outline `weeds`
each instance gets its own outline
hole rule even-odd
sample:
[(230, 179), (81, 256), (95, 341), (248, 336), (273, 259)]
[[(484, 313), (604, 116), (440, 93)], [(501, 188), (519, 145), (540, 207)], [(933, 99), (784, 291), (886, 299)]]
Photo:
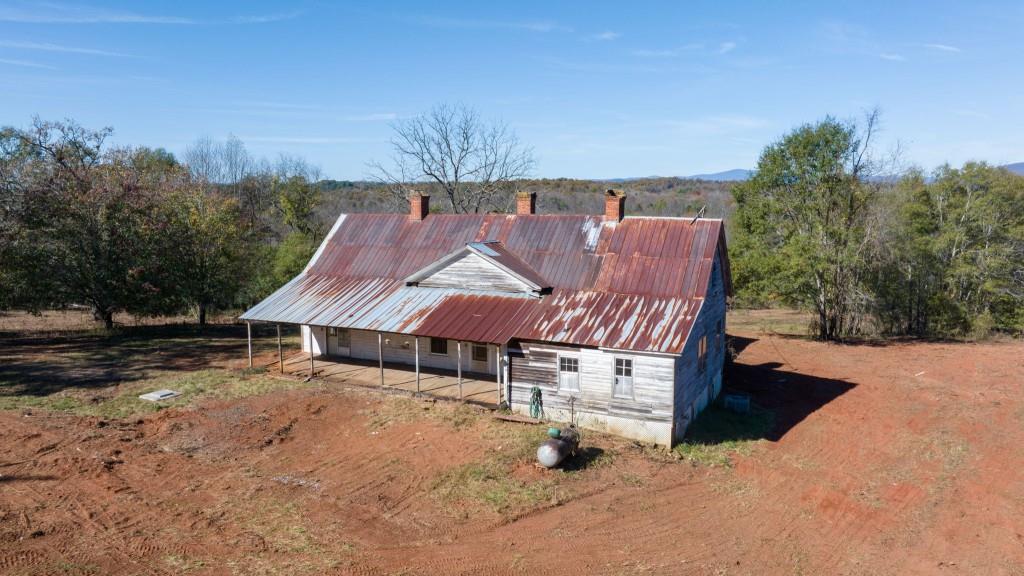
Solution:
[[(39, 396), (24, 394), (0, 395), (0, 410), (35, 409), (55, 411), (108, 418), (128, 418), (153, 413), (171, 406), (185, 406), (202, 399), (213, 398), (229, 399), (262, 394), (275, 390), (295, 388), (304, 384), (295, 381), (272, 378), (261, 372), (210, 369), (187, 373), (167, 373), (148, 379), (121, 385), (107, 389), (115, 391), (114, 397), (88, 396), (89, 390), (70, 388), (48, 395)], [(168, 388), (179, 392), (180, 396), (158, 403), (144, 401), (137, 397), (144, 393), (161, 388)]]

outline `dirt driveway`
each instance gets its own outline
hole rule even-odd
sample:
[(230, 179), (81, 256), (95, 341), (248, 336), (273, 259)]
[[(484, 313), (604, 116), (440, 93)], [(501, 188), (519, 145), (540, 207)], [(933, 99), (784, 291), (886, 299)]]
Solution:
[(315, 385), (236, 398), (197, 397), (195, 403), (132, 418), (104, 418), (37, 408), (0, 411), (0, 574), (780, 574), (1024, 574), (1024, 343), (840, 346), (745, 334), (729, 387), (752, 392), (756, 401), (776, 412), (776, 427), (762, 439), (738, 443), (732, 467), (697, 464), (611, 438), (587, 434), (588, 453), (572, 471), (540, 472), (529, 464), (529, 453), (544, 429), (495, 421), (474, 409)]

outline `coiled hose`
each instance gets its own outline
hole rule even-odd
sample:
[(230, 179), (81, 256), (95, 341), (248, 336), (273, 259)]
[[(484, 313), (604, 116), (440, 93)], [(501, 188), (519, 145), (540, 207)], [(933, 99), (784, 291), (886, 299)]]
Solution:
[(537, 385), (531, 388), (530, 412), (530, 416), (537, 419), (541, 418), (543, 411), (543, 406), (542, 391)]

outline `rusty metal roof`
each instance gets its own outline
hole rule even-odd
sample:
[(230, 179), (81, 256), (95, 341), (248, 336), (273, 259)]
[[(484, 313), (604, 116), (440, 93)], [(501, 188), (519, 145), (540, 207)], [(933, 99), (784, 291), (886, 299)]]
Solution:
[[(514, 338), (653, 352), (680, 353), (707, 289), (715, 255), (720, 254), (726, 288), (730, 287), (722, 221), (707, 219), (628, 217), (618, 223), (587, 215), (430, 215), (422, 221), (411, 221), (406, 214), (349, 214), (341, 217), (304, 272), (242, 316), (246, 320), (343, 327), (502, 344)], [(539, 299), (528, 295), (405, 285), (405, 279), (466, 245), (495, 252), (490, 257), (534, 283), (553, 289)]]

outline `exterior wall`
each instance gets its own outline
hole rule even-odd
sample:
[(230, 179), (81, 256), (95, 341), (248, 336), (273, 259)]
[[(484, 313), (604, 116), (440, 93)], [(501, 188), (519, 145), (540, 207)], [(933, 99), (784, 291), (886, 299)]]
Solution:
[[(327, 350), (326, 343), (326, 328), (322, 327), (312, 327), (313, 335), (313, 351), (314, 355), (325, 355)], [(301, 343), (303, 352), (309, 353), (309, 339), (310, 327), (306, 325), (301, 325)]]
[[(721, 389), (725, 344), (726, 299), (719, 256), (716, 255), (707, 296), (694, 323), (692, 330), (682, 354), (675, 360), (675, 377), (676, 385), (674, 397), (674, 441), (680, 441), (694, 418), (711, 402), (717, 397)], [(698, 347), (702, 335), (707, 337), (707, 357), (705, 369), (700, 371), (698, 365)]]
[(420, 286), (459, 288), (469, 290), (491, 290), (507, 292), (529, 292), (530, 288), (522, 282), (476, 254), (469, 253), (463, 257), (419, 282)]
[[(384, 342), (382, 349), (384, 362), (415, 365), (415, 336), (392, 333), (383, 333)], [(378, 360), (378, 333), (374, 331), (350, 330), (350, 347), (347, 354), (338, 354), (338, 350), (331, 350), (331, 355), (342, 356), (374, 361)], [(430, 338), (420, 337), (420, 367), (458, 370), (458, 358), (457, 341), (448, 340), (448, 353), (444, 355), (435, 355), (430, 352)], [(497, 352), (494, 344), (486, 345), (488, 352), (488, 362), (472, 361), (472, 343), (462, 342), (462, 371), (496, 375), (497, 371)], [(326, 327), (313, 327), (314, 343), (313, 341), (315, 355), (326, 355), (327, 345)], [(302, 326), (303, 342), (303, 351), (308, 353), (308, 326)]]
[[(511, 406), (514, 411), (528, 415), (532, 389), (535, 385), (541, 389), (545, 418), (568, 422), (573, 414), (581, 427), (603, 431), (642, 441), (669, 445), (672, 439), (673, 370), (676, 360), (671, 356), (572, 347), (546, 343), (520, 342), (509, 347), (509, 370)], [(633, 360), (633, 398), (613, 397), (614, 358), (629, 358)], [(579, 391), (561, 390), (558, 383), (558, 356), (573, 357), (579, 359)]]

